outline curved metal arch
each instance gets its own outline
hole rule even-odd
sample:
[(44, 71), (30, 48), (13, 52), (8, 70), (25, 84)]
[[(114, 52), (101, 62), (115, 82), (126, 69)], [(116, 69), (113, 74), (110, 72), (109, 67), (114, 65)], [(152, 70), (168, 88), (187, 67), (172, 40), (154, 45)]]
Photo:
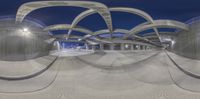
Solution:
[[(95, 32), (94, 32), (93, 36), (102, 34), (107, 33), (109, 33), (109, 30), (107, 29), (101, 29), (103, 30), (99, 30)], [(115, 30), (114, 29), (114, 31), (115, 31)]]
[(65, 42), (72, 42), (83, 43), (87, 43), (93, 45), (98, 44), (103, 42), (104, 43), (112, 43), (112, 42), (104, 40), (94, 40), (96, 41), (89, 40), (81, 41), (77, 40), (73, 40), (67, 39), (69, 40), (63, 39), (57, 39), (57, 41), (60, 41), (61, 40)]
[(107, 26), (112, 33), (112, 21), (110, 12), (107, 7), (107, 6), (101, 3), (88, 1), (36, 1), (34, 2), (29, 2), (22, 5), (20, 7), (18, 10), (16, 17), (16, 22), (22, 22), (25, 17), (30, 13), (35, 10), (47, 7), (64, 6), (70, 6), (81, 7), (91, 9), (96, 12), (100, 14), (106, 23)]
[[(82, 20), (88, 16), (97, 12), (91, 9), (86, 11), (85, 11), (79, 14), (73, 21), (71, 25), (71, 28), (72, 28), (76, 27), (77, 24)], [(69, 37), (72, 31), (72, 29), (71, 29), (68, 31), (68, 37)]]
[[(53, 35), (52, 38), (59, 39), (65, 39), (66, 34), (61, 34), (57, 35)], [(74, 38), (79, 39), (83, 37), (84, 36), (71, 35), (70, 38)]]
[[(98, 35), (110, 33), (108, 29), (101, 29), (103, 30), (99, 30), (95, 32), (91, 35), (87, 36), (89, 35), (84, 36), (82, 39), (83, 40), (89, 38), (93, 36), (97, 36)], [(128, 33), (129, 33), (129, 30), (123, 29), (116, 29), (112, 32)], [(73, 29), (73, 28), (72, 27), (72, 29)]]
[(61, 41), (68, 42), (74, 42), (81, 43), (85, 43), (85, 41), (72, 40), (61, 39), (57, 39), (57, 41)]
[(45, 28), (44, 27), (44, 31), (48, 31), (59, 30), (68, 30), (72, 29), (72, 30), (80, 32), (85, 33), (89, 35), (92, 35), (94, 33), (90, 30), (85, 28), (79, 27), (71, 28), (71, 25), (67, 24), (58, 24), (56, 25), (52, 25)]
[(72, 35), (72, 36), (69, 37), (71, 38), (75, 38), (79, 39), (83, 37), (83, 36)]
[(132, 29), (131, 30), (129, 34), (128, 32), (128, 34), (124, 36), (124, 38), (128, 38), (128, 37), (136, 34), (142, 31), (150, 29), (155, 27), (158, 28), (175, 28), (182, 29), (188, 31), (189, 30), (189, 26), (187, 24), (180, 22), (172, 20), (154, 20), (153, 24), (145, 25), (139, 25), (135, 27)]
[(116, 39), (111, 40), (109, 39), (104, 39), (113, 43), (126, 43), (133, 44), (146, 45), (153, 46), (150, 44), (141, 42), (128, 40)]
[(121, 7), (112, 7), (114, 8), (109, 8), (110, 11), (125, 12), (135, 14), (142, 17), (148, 21), (149, 22), (153, 22), (153, 19), (150, 15), (143, 11), (138, 9), (133, 8)]
[[(87, 40), (89, 39), (85, 40), (85, 42), (90, 43), (88, 44), (97, 45), (103, 43), (113, 43), (113, 42), (106, 40), (97, 39), (95, 40)], [(92, 44), (92, 43), (93, 43), (94, 44)]]
[[(104, 30), (100, 30), (93, 33), (95, 34), (89, 36), (85, 36), (81, 39), (83, 40), (88, 38), (92, 36), (96, 36), (102, 34), (108, 34), (109, 32), (109, 30), (107, 29), (102, 29)], [(134, 37), (140, 40), (146, 41), (152, 44), (156, 45), (158, 44), (155, 44), (151, 41), (145, 38), (146, 37), (141, 37), (134, 35)], [(125, 29), (116, 29), (112, 32), (118, 32), (126, 34), (130, 33), (130, 31)], [(105, 40), (104, 39), (104, 41), (105, 41)]]
[[(149, 22), (144, 24), (148, 24), (153, 23), (153, 18), (145, 12), (137, 9), (132, 8), (118, 7), (112, 7), (114, 8), (109, 8), (110, 11), (117, 11), (130, 13), (138, 15), (142, 17), (148, 21)], [(94, 10), (88, 10), (86, 11), (85, 11), (78, 15), (73, 21), (71, 25), (71, 28), (75, 27), (81, 20), (90, 15), (96, 13)], [(159, 39), (160, 39), (160, 37), (157, 29), (155, 28), (153, 28)], [(68, 33), (69, 36), (71, 33), (71, 29)]]
[[(109, 33), (109, 30), (105, 29), (103, 30), (101, 30), (94, 32), (94, 34), (90, 36), (95, 36), (103, 34), (105, 34)], [(126, 34), (130, 33), (130, 31), (125, 29), (116, 29), (112, 32), (115, 33), (113, 32), (118, 32)], [(149, 40), (144, 37), (139, 37), (141, 36), (134, 35), (133, 37), (137, 38), (141, 40), (147, 41), (151, 42)]]
[[(177, 35), (179, 33), (175, 32), (159, 32), (160, 35)], [(151, 36), (155, 36), (156, 35), (155, 32), (150, 32), (142, 35), (144, 36), (142, 37)]]
[[(80, 27), (70, 28), (72, 27), (68, 24), (59, 24), (57, 25), (52, 25), (45, 28), (43, 29), (46, 31), (61, 30), (67, 30), (72, 29), (72, 30), (84, 33), (88, 34), (87, 35), (83, 37), (78, 38), (81, 39), (80, 41), (84, 40), (82, 39), (86, 37), (91, 37), (94, 33), (90, 30)], [(99, 42), (111, 43), (112, 42), (108, 42), (108, 41), (97, 38), (93, 39)]]
[[(98, 40), (100, 41), (96, 40), (97, 41), (88, 40), (82, 41), (76, 40), (66, 39), (68, 40), (64, 39), (57, 39), (54, 41), (61, 41), (68, 42), (72, 42), (83, 43), (87, 43), (93, 45), (95, 42), (97, 44), (102, 42), (106, 43), (105, 42), (104, 40)], [(110, 42), (109, 41), (109, 43), (110, 43)]]
[[(103, 39), (96, 38), (94, 39), (96, 42), (103, 43), (112, 43), (114, 42)], [(86, 42), (88, 40), (87, 38)]]
[(150, 39), (158, 39), (157, 36), (145, 36), (145, 38)]
[[(136, 41), (129, 40), (117, 39), (109, 40), (111, 39), (104, 39), (103, 42), (105, 43), (111, 42), (112, 43), (126, 43), (130, 42), (128, 43), (140, 44), (152, 46), (161, 46), (155, 43), (156, 42), (149, 41), (149, 43), (140, 42)], [(123, 41), (127, 41), (128, 42), (123, 42)], [(139, 43), (134, 43), (137, 42)], [(107, 42), (105, 42), (105, 41), (106, 41)], [(117, 41), (119, 42), (116, 42)]]
[[(102, 35), (100, 34), (105, 34), (109, 33), (109, 30), (108, 29), (104, 29), (102, 30), (101, 30), (94, 32), (95, 33), (91, 36)], [(113, 32), (127, 33), (129, 33), (129, 30), (123, 29), (115, 29)]]

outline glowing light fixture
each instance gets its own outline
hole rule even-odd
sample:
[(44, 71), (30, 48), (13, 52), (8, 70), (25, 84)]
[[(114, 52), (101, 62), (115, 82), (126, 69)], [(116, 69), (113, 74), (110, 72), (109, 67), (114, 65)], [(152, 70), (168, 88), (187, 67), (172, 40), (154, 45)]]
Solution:
[(139, 45), (136, 45), (136, 48), (139, 48)]
[(85, 37), (87, 38), (88, 37), (93, 36), (89, 34), (88, 33)]
[(172, 40), (171, 42), (173, 47), (174, 43), (175, 45), (175, 41)]
[(83, 40), (79, 38), (78, 41), (79, 41)]
[(28, 32), (29, 31), (28, 28), (23, 28), (23, 32)]
[(130, 46), (127, 44), (126, 43), (125, 48), (128, 48)]
[(19, 32), (23, 35), (21, 36), (30, 36), (31, 34), (31, 33), (28, 28), (23, 28), (19, 30), (21, 31)]

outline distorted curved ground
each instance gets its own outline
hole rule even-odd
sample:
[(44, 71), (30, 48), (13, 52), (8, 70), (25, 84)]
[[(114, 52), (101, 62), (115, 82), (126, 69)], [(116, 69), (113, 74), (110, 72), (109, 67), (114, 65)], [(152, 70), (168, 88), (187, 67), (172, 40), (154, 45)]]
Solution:
[[(200, 95), (200, 81), (197, 77), (193, 77), (183, 72), (178, 68), (174, 64), (169, 58), (163, 50), (153, 50), (149, 51), (137, 51), (127, 52), (129, 51), (120, 52), (114, 51), (110, 52), (97, 52), (93, 53), (81, 54), (81, 56), (68, 56), (61, 53), (63, 57), (59, 57), (55, 63), (46, 71), (40, 75), (36, 77), (25, 80), (15, 81), (10, 81), (0, 80), (0, 99), (199, 99)], [(198, 75), (200, 71), (198, 65), (200, 66), (198, 60), (192, 60), (167, 52), (177, 63), (180, 66), (185, 70)], [(188, 66), (192, 64), (192, 68)]]

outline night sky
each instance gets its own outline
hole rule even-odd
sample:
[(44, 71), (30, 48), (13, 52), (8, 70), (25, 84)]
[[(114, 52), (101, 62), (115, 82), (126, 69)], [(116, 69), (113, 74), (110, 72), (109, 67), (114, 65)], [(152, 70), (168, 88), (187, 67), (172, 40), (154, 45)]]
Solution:
[[(95, 1), (103, 3), (109, 7), (131, 7), (139, 9), (144, 11), (151, 15), (154, 19), (170, 19), (179, 21), (184, 22), (194, 17), (196, 17), (200, 16), (200, 0), (87, 0), (90, 1)], [(50, 8), (45, 8), (37, 10), (28, 15), (28, 17), (36, 18), (36, 19), (41, 21), (47, 25), (59, 24), (68, 23), (66, 24), (71, 24), (73, 19), (80, 13), (83, 11), (88, 10), (84, 8), (74, 7), (52, 7)], [(142, 22), (145, 22), (145, 20), (137, 15), (133, 15), (128, 13), (116, 12), (112, 12), (113, 23), (113, 27), (115, 28), (130, 29), (139, 24)], [(17, 11), (17, 8), (22, 4), (26, 2), (35, 1), (42, 1), (40, 0), (1, 0), (0, 3), (0, 14), (1, 16), (10, 15), (15, 15)], [(102, 18), (98, 14), (94, 14), (81, 21), (78, 25), (90, 29), (94, 31), (101, 29), (105, 29), (107, 28), (105, 23), (104, 23)]]

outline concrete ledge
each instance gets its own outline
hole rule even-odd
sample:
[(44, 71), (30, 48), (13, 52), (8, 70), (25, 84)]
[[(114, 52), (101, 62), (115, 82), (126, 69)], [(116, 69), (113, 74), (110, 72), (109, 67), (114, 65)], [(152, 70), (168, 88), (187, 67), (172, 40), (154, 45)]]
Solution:
[(24, 61), (17, 61), (13, 62), (9, 61), (0, 61), (0, 79), (5, 80), (22, 80), (31, 78), (36, 76), (39, 75), (45, 71), (54, 63), (57, 58), (57, 57), (49, 55), (50, 56), (46, 56), (35, 59)]

